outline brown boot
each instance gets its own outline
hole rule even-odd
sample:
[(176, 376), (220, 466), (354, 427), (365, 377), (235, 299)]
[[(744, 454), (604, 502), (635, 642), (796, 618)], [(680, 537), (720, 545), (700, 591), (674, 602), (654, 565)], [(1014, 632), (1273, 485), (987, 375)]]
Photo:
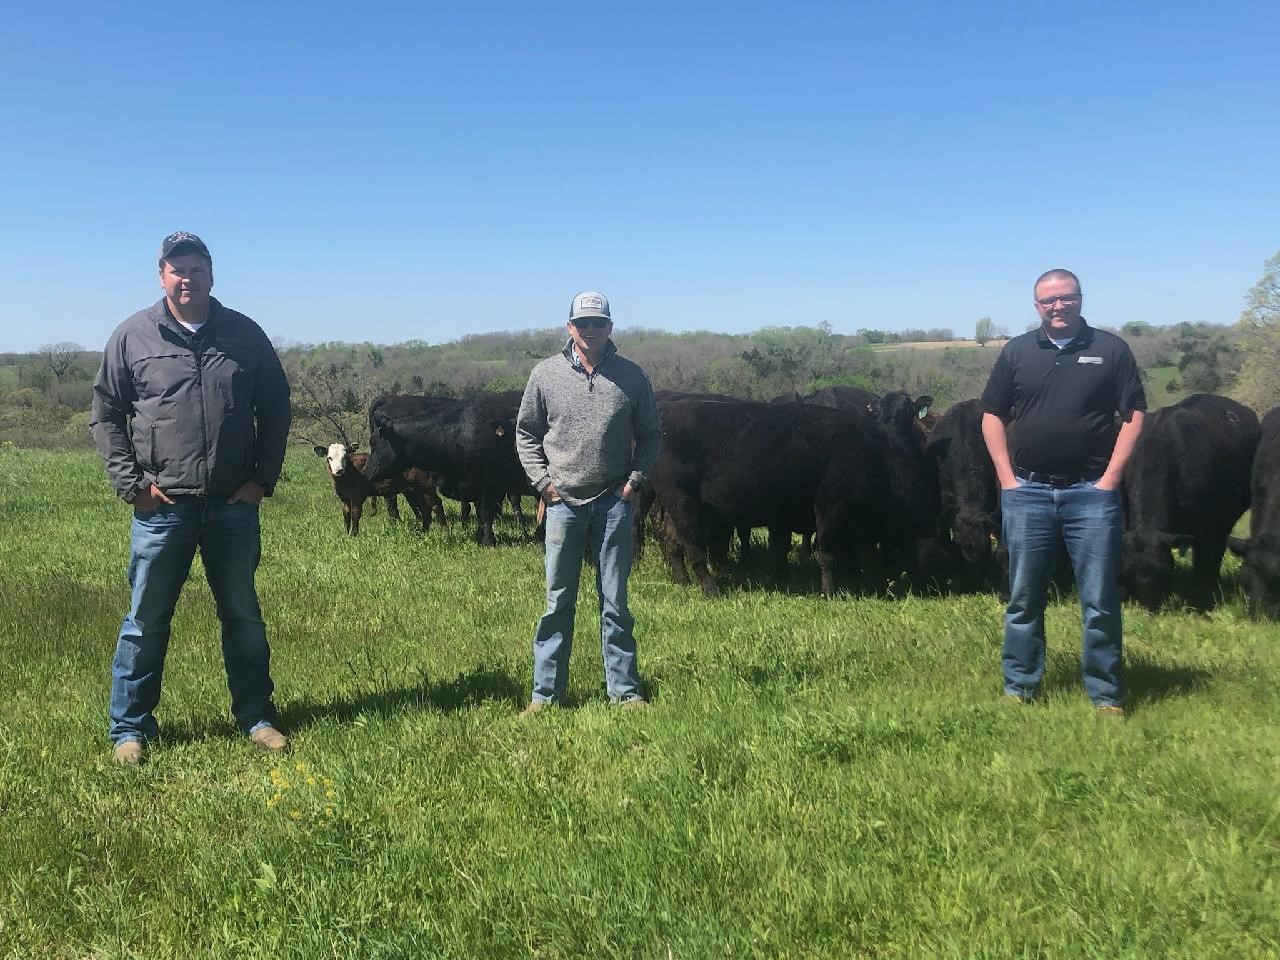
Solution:
[(128, 740), (120, 743), (115, 746), (112, 757), (114, 763), (121, 765), (137, 765), (142, 762), (145, 747), (141, 741), (133, 740)]
[(272, 725), (268, 724), (259, 728), (250, 734), (249, 738), (253, 744), (264, 751), (276, 753), (287, 751), (289, 743), (286, 737)]

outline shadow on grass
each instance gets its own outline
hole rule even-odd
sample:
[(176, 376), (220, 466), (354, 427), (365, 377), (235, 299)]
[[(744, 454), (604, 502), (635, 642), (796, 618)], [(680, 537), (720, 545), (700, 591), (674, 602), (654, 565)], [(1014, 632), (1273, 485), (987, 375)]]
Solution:
[[(1128, 656), (1125, 664), (1126, 706), (1131, 712), (1169, 698), (1190, 696), (1203, 690), (1212, 676), (1208, 671), (1197, 668), (1157, 663), (1146, 659)], [(1046, 690), (1074, 690), (1080, 687), (1080, 666), (1078, 658), (1063, 655), (1053, 657), (1047, 665), (1044, 686)]]
[[(503, 701), (522, 705), (527, 695), (527, 685), (504, 671), (486, 667), (480, 667), (446, 681), (434, 682), (425, 677), (417, 684), (367, 692), (344, 698), (322, 701), (304, 697), (290, 701), (279, 713), (279, 726), (287, 734), (297, 733), (319, 722), (332, 721), (340, 723), (354, 722), (358, 717), (372, 715), (383, 719), (420, 709), (455, 712), (478, 706), (487, 701)], [(224, 720), (179, 720), (164, 724), (162, 739), (176, 743), (235, 736), (232, 726)]]
[(417, 709), (429, 709), (444, 712), (454, 712), (478, 706), (487, 701), (504, 701), (521, 705), (527, 693), (526, 684), (503, 670), (487, 667), (479, 667), (445, 681), (433, 682), (425, 676), (418, 684), (373, 691), (348, 698), (323, 701), (303, 699), (292, 701), (281, 713), (281, 725), (287, 731), (301, 730), (319, 721), (330, 720), (347, 723), (364, 714), (387, 717)]

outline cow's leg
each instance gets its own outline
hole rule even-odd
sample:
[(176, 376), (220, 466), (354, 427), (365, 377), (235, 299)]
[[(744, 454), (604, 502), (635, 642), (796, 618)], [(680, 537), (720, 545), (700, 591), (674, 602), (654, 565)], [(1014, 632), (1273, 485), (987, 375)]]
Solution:
[(669, 524), (685, 560), (706, 596), (718, 596), (719, 590), (706, 565), (706, 526), (710, 518), (703, 516), (698, 502), (686, 494), (673, 491), (671, 496), (664, 495), (663, 507)]
[(501, 496), (495, 499), (483, 496), (476, 504), (476, 511), (478, 519), (476, 530), (477, 543), (486, 546), (496, 546), (496, 540), (493, 529), (494, 521), (501, 503)]
[(363, 501), (355, 500), (346, 505), (346, 516), (347, 532), (352, 536), (358, 536), (359, 528), (363, 507)]
[(733, 526), (713, 519), (708, 519), (705, 524), (706, 532), (707, 554), (711, 562), (717, 569), (722, 570), (727, 566), (730, 540), (733, 534)]
[(352, 522), (351, 519), (351, 506), (345, 499), (341, 504), (343, 518), (344, 532), (350, 535)]
[(431, 511), (419, 491), (412, 489), (405, 489), (404, 496), (419, 525), (421, 532), (425, 534), (429, 531), (431, 520)]
[(384, 497), (387, 506), (388, 520), (391, 523), (397, 523), (401, 520), (398, 506), (398, 496), (395, 494), (391, 494)]
[(735, 529), (739, 543), (739, 554), (740, 562), (744, 564), (749, 564), (752, 559), (751, 535), (752, 529), (750, 526), (740, 526)]
[(471, 501), (465, 500), (460, 500), (460, 522), (465, 523), (470, 522), (472, 511), (472, 505)]
[[(429, 509), (441, 527), (447, 529), (448, 523), (446, 515), (441, 498), (434, 492), (430, 492), (424, 496)], [(424, 523), (424, 531), (427, 526)]]
[(507, 500), (511, 507), (513, 516), (517, 523), (522, 537), (528, 538), (529, 533), (527, 520), (522, 510), (521, 499), (520, 495), (515, 493), (507, 493)]
[(1215, 604), (1222, 561), (1226, 550), (1226, 540), (1208, 542), (1202, 537), (1198, 537), (1192, 548), (1192, 586), (1193, 596), (1189, 598), (1193, 606), (1202, 611), (1207, 611)]
[(688, 585), (691, 581), (685, 562), (684, 552), (666, 514), (662, 513), (657, 519), (660, 546), (664, 557), (668, 563), (673, 582), (680, 585)]

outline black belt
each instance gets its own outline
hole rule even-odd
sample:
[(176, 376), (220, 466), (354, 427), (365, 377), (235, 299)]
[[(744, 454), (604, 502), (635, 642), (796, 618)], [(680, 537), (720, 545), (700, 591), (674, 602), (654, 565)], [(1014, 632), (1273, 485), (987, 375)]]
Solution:
[(1052, 474), (1027, 470), (1023, 468), (1014, 466), (1015, 477), (1031, 482), (1046, 484), (1056, 488), (1063, 488), (1097, 480), (1098, 476), (1087, 476), (1083, 474)]

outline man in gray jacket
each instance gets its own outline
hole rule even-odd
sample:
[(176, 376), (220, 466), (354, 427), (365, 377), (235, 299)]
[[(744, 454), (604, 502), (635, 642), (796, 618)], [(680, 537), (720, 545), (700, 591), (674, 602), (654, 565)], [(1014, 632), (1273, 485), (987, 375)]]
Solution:
[(290, 420), (289, 387), (277, 355), (262, 329), (248, 317), (226, 308), (210, 295), (213, 281), (210, 253), (201, 238), (181, 231), (162, 240), (159, 268), (163, 299), (125, 320), (109, 337), (94, 387), (90, 427), (115, 492), (133, 507), (130, 565), (131, 606), (118, 635), (110, 703), (110, 732), (116, 763), (133, 764), (142, 760), (144, 742), (157, 738), (156, 709), (173, 613), (196, 551), (200, 551), (221, 623), (222, 646), (234, 720), (258, 747), (271, 751), (285, 750), (288, 741), (276, 728), (269, 648), (253, 580), (260, 555), (259, 503), (270, 494), (281, 470)]
[(594, 561), (600, 605), (601, 636), (607, 692), (610, 701), (632, 708), (646, 706), (637, 669), (633, 619), (627, 605), (627, 582), (633, 558), (633, 515), (635, 500), (657, 458), (661, 444), (661, 427), (652, 387), (640, 366), (620, 356), (610, 338), (612, 327), (609, 304), (602, 294), (589, 290), (573, 297), (567, 327), (569, 338), (560, 354), (540, 362), (531, 373), (517, 416), (516, 445), (522, 466), (546, 504), (546, 610), (535, 629), (533, 693), (526, 716), (565, 699), (582, 560), (588, 549)]

